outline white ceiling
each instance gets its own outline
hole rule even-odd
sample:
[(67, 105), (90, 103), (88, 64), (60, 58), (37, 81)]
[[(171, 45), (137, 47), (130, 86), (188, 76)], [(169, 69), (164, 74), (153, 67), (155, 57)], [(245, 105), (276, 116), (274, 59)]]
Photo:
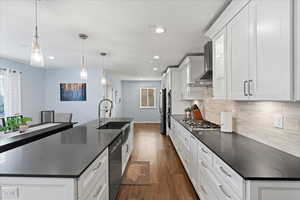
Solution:
[[(41, 0), (39, 6), (39, 25), (41, 45), (45, 58), (46, 67), (50, 68), (67, 67), (80, 67), (80, 41), (77, 33), (86, 33), (89, 37), (86, 44), (88, 59), (88, 67), (102, 67), (102, 62), (99, 53), (103, 51), (108, 52), (105, 62), (106, 69), (129, 75), (143, 78), (158, 77), (162, 69), (169, 65), (177, 64), (184, 54), (202, 51), (203, 44), (206, 40), (202, 35), (217, 14), (222, 10), (229, 0)], [(29, 63), (31, 43), (33, 31), (33, 0), (0, 0), (0, 56), (24, 62)], [(167, 33), (160, 35), (154, 34), (149, 27), (153, 25), (160, 25), (167, 28)], [(153, 55), (159, 55), (161, 59), (151, 64)], [(152, 70), (155, 65), (160, 69), (156, 73)], [(50, 60), (46, 56), (54, 56), (55, 60)]]

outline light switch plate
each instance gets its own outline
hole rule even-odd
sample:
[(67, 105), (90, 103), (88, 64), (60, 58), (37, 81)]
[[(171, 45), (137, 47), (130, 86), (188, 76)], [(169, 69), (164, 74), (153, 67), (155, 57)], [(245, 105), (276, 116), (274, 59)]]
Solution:
[(275, 115), (274, 120), (274, 126), (277, 128), (283, 129), (284, 128), (284, 124), (283, 123), (284, 119), (283, 115), (277, 114), (279, 115)]
[(12, 186), (5, 186), (1, 187), (1, 193), (2, 199), (7, 200), (17, 200), (19, 195), (18, 194), (18, 187)]

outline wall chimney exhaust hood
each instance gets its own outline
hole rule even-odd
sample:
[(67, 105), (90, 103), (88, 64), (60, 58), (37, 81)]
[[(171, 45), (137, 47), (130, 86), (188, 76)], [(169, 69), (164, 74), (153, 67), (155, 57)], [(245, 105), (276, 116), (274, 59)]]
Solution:
[(213, 71), (213, 69), (212, 64), (213, 66), (212, 59), (212, 43), (211, 41), (207, 43), (206, 44), (204, 47), (204, 54), (201, 56), (204, 56), (204, 64), (200, 66), (192, 66), (195, 67), (200, 67), (201, 74), (195, 79), (190, 83), (187, 85), (190, 87), (207, 87), (212, 85)]

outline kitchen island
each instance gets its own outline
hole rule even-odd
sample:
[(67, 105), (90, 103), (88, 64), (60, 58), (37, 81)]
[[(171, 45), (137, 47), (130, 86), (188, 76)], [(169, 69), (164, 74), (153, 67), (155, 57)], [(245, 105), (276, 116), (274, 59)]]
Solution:
[[(99, 129), (98, 119), (87, 123), (42, 139), (5, 152), (0, 154), (0, 181), (2, 200), (11, 199), (33, 200), (37, 199), (50, 200), (56, 199), (65, 200), (90, 199), (108, 199), (108, 164), (109, 160), (108, 151), (108, 146), (121, 136), (123, 130), (117, 129)], [(129, 118), (114, 118), (109, 121), (126, 121), (132, 124), (133, 119)]]

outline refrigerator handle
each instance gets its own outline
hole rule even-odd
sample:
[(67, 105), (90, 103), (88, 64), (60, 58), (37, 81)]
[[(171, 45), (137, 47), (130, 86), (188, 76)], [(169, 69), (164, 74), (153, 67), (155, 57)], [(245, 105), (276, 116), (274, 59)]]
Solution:
[(159, 103), (158, 101), (159, 111), (161, 114), (162, 112), (161, 109), (162, 111), (161, 106), (161, 101), (162, 95), (162, 91), (160, 89)]

